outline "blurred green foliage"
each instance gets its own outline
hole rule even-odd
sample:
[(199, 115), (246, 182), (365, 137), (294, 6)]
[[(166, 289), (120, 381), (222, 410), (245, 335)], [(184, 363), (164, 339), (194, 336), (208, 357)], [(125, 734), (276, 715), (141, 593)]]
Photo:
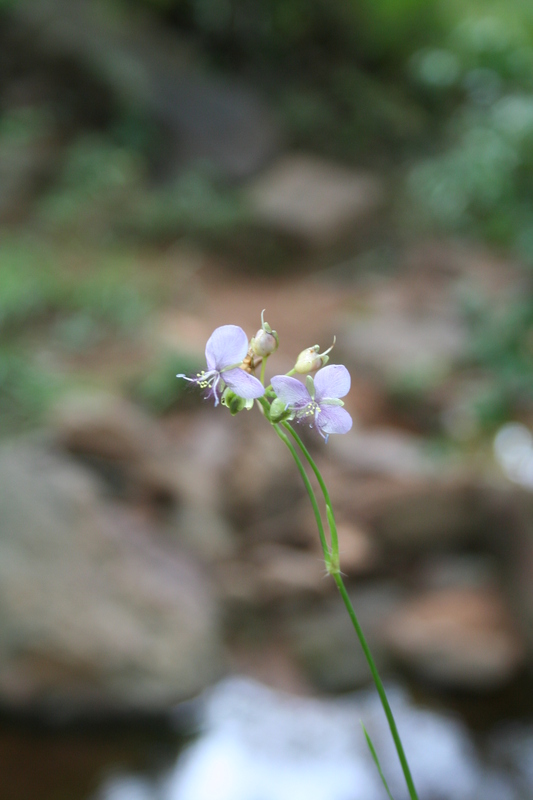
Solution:
[[(502, 247), (517, 257), (527, 269), (533, 267), (533, 7), (518, 2), (504, 5), (496, 3), (474, 7), (454, 25), (436, 48), (427, 47), (415, 53), (410, 61), (410, 75), (443, 124), (430, 156), (416, 160), (407, 174), (407, 192), (412, 201), (402, 216), (413, 233), (431, 229), (475, 236)], [(533, 295), (530, 277), (526, 273), (520, 291), (512, 297), (489, 303), (479, 296), (466, 313), (472, 335), (466, 361), (483, 376), (468, 394), (466, 414), (471, 416), (482, 429), (490, 429), (508, 419), (530, 413), (533, 407)]]
[(113, 228), (121, 214), (126, 212), (142, 189), (144, 164), (141, 153), (117, 145), (106, 135), (88, 135), (78, 137), (68, 149), (61, 172), (52, 190), (44, 195), (39, 203), (38, 220), (47, 231), (66, 232), (90, 239), (97, 237), (112, 238)]
[(52, 190), (43, 195), (37, 209), (38, 224), (48, 233), (73, 235), (82, 240), (98, 240), (109, 243), (126, 236), (131, 239), (162, 240), (187, 235), (209, 238), (224, 237), (249, 218), (236, 190), (219, 188), (216, 181), (207, 168), (198, 167), (185, 172), (171, 184), (160, 187), (150, 187), (147, 162), (142, 152), (130, 146), (116, 144), (108, 135), (79, 136), (68, 150), (62, 170)]
[(491, 428), (510, 418), (529, 414), (533, 407), (533, 292), (527, 282), (519, 293), (496, 307), (481, 303), (470, 309), (469, 317), (472, 336), (467, 356), (471, 364), (485, 371), (485, 380), (478, 393), (473, 396), (474, 410), (481, 426)]
[[(384, 167), (394, 183), (405, 180), (398, 194), (398, 235), (436, 230), (483, 238), (517, 255), (526, 266), (533, 267), (533, 7), (523, 0), (495, 1), (389, 0), (99, 0), (106, 8), (128, 14), (135, 7), (149, 7), (162, 21), (196, 43), (207, 67), (235, 72), (261, 87), (289, 129), (289, 142), (345, 161)], [(150, 312), (149, 297), (130, 281), (123, 264), (96, 264), (90, 274), (56, 263), (54, 248), (65, 240), (97, 244), (103, 249), (122, 240), (164, 242), (188, 235), (223, 249), (227, 241), (249, 252), (260, 249), (271, 270), (276, 258), (277, 243), (263, 241), (251, 223), (238, 189), (222, 185), (204, 164), (169, 183), (158, 185), (152, 170), (160, 148), (153, 121), (133, 118), (123, 110), (91, 131), (84, 124), (64, 138), (60, 172), (40, 195), (30, 219), (37, 238), (28, 241), (14, 234), (0, 238), (0, 382), (6, 397), (19, 398), (11, 407), (23, 409), (26, 391), (28, 419), (49, 396), (38, 367), (13, 348), (11, 339), (40, 327), (63, 352), (80, 353), (113, 337), (134, 334)], [(522, 295), (496, 309), (480, 303), (469, 314), (472, 337), (467, 363), (487, 376), (472, 402), (480, 421), (488, 425), (533, 403), (532, 290), (527, 284)], [(61, 127), (44, 102), (0, 111), (0, 153), (26, 147), (48, 136), (52, 141)], [(164, 356), (134, 388), (137, 397), (156, 412), (171, 408), (182, 391), (172, 375), (192, 368)], [(412, 379), (410, 391), (431, 392)], [(41, 245), (42, 238), (55, 243), (49, 250)], [(1, 10), (17, 0), (0, 0)]]
[(62, 379), (47, 362), (46, 353), (51, 344), (68, 355), (80, 353), (111, 338), (136, 336), (151, 307), (150, 298), (129, 282), (125, 263), (109, 256), (96, 263), (90, 272), (68, 269), (54, 261), (54, 250), (48, 250), (41, 241), (6, 235), (0, 245), (0, 394), (0, 432), (12, 432), (38, 422), (49, 402), (60, 390)]
[(164, 414), (183, 402), (189, 394), (193, 401), (197, 403), (197, 395), (190, 393), (190, 385), (186, 380), (176, 378), (177, 374), (196, 374), (202, 366), (202, 358), (195, 359), (191, 354), (171, 352), (167, 352), (160, 355), (146, 372), (131, 385), (131, 393), (134, 399), (148, 410), (156, 414)]
[(449, 32), (444, 48), (419, 50), (411, 60), (412, 76), (427, 95), (452, 110), (438, 145), (439, 152), (415, 164), (408, 175), (408, 189), (422, 220), (441, 229), (473, 233), (509, 247), (529, 263), (533, 263), (533, 38), (526, 25), (518, 26), (511, 13), (509, 19), (504, 16), (485, 16), (464, 20)]
[(241, 53), (251, 54), (255, 58), (267, 58), (285, 55), (294, 61), (319, 47), (342, 54), (374, 60), (386, 57), (401, 57), (426, 40), (442, 24), (438, 3), (432, 0), (335, 0), (257, 0), (253, 3), (243, 0), (136, 0), (164, 12), (182, 27), (194, 31), (214, 49), (233, 51), (234, 57)]
[(56, 394), (58, 387), (58, 381), (45, 370), (33, 364), (24, 353), (4, 345), (0, 347), (0, 435), (13, 434), (39, 422), (45, 409)]
[(423, 131), (425, 120), (420, 105), (414, 100), (409, 84), (405, 79), (405, 63), (413, 50), (438, 38), (445, 27), (437, 0), (280, 0), (148, 0), (129, 0), (129, 6), (147, 6), (161, 15), (184, 35), (195, 40), (213, 66), (244, 74), (265, 91), (283, 118), (294, 145), (309, 146), (338, 158), (351, 161), (383, 156), (379, 146), (403, 146)]
[(85, 270), (68, 269), (54, 261), (54, 250), (46, 248), (40, 240), (24, 240), (16, 236), (6, 236), (0, 245), (0, 336), (12, 335), (14, 329), (37, 321), (50, 323), (82, 312), (90, 316), (110, 333), (131, 333), (147, 315), (150, 308), (149, 299), (128, 283), (127, 264), (111, 255), (102, 258), (88, 274)]

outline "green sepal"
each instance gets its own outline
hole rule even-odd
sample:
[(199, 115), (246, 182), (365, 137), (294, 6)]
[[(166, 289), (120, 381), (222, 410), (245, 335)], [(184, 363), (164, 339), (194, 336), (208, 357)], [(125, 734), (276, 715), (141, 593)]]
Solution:
[(279, 398), (277, 396), (270, 405), (270, 421), (273, 423), (277, 423), (289, 420), (294, 417), (294, 412), (287, 408), (285, 402)]
[(226, 388), (221, 399), (221, 403), (228, 408), (230, 412), (233, 416), (245, 409), (250, 410), (253, 406), (253, 400), (248, 400), (239, 396), (229, 388)]

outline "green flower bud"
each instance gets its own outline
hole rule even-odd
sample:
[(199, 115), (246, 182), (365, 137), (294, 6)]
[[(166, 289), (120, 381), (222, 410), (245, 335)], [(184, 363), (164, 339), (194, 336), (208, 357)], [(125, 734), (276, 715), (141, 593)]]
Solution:
[(227, 407), (232, 415), (233, 416), (245, 409), (250, 410), (253, 406), (253, 399), (246, 399), (241, 397), (230, 389), (226, 387), (221, 399), (221, 403)]

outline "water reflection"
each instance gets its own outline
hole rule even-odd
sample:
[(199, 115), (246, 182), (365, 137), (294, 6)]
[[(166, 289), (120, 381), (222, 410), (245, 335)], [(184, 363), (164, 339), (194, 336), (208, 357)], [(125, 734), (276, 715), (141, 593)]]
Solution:
[(494, 451), (496, 459), (509, 479), (513, 482), (533, 490), (533, 436), (527, 427), (518, 423), (509, 423), (500, 428), (494, 439)]
[[(259, 800), (382, 800), (384, 793), (363, 737), (360, 720), (364, 720), (377, 748), (393, 794), (399, 800), (405, 796), (402, 778), (380, 705), (374, 693), (361, 692), (339, 699), (304, 698), (280, 693), (249, 679), (233, 678), (222, 682), (203, 697), (203, 732), (199, 739), (180, 755), (175, 766), (166, 777), (150, 785), (130, 777), (115, 779), (102, 788), (97, 800)], [(529, 795), (520, 793), (520, 781), (515, 782), (505, 770), (482, 764), (466, 726), (456, 719), (416, 707), (400, 690), (392, 688), (390, 696), (420, 794), (426, 800), (521, 800)]]

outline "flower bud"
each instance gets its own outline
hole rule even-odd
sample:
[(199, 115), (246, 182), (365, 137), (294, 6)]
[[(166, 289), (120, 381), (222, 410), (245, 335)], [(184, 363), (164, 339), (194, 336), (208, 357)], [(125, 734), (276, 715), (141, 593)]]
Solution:
[(304, 374), (317, 370), (323, 365), (322, 358), (318, 353), (319, 347), (320, 346), (316, 345), (302, 351), (298, 357), (294, 369), (297, 373)]
[(323, 353), (319, 355), (319, 345), (315, 345), (304, 350), (299, 354), (294, 367), (294, 371), (300, 374), (306, 374), (314, 371), (327, 364), (329, 357), (329, 353), (333, 348), (336, 340), (334, 339), (333, 344)]
[(262, 328), (261, 327), (251, 341), (251, 350), (254, 355), (260, 357), (267, 357), (273, 353), (278, 347), (279, 342), (275, 332), (269, 332)]
[(221, 399), (221, 403), (227, 407), (232, 415), (232, 417), (244, 409), (250, 410), (253, 406), (253, 400), (243, 398), (227, 387), (224, 392)]
[(270, 356), (278, 348), (279, 340), (277, 332), (272, 330), (269, 324), (264, 321), (264, 309), (261, 314), (261, 320), (262, 324), (261, 328), (257, 331), (256, 335), (252, 338), (250, 347), (253, 355), (263, 358)]

